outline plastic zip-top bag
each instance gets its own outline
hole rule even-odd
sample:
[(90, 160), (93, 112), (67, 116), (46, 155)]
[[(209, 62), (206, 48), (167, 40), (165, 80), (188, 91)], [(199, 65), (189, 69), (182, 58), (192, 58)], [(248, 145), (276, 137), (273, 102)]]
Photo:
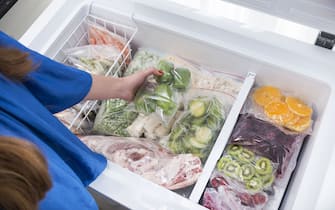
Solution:
[(88, 29), (88, 41), (90, 45), (106, 45), (115, 47), (122, 55), (123, 59), (125, 59), (125, 64), (129, 64), (131, 60), (131, 48), (127, 45), (127, 41), (126, 37), (121, 37), (123, 36), (118, 35), (116, 31), (112, 32), (110, 31), (106, 28), (102, 26), (97, 23), (94, 23), (90, 21), (86, 21), (86, 22)]
[(172, 190), (184, 188), (195, 183), (202, 171), (201, 162), (199, 158), (191, 154), (185, 154), (175, 155), (155, 142), (148, 139), (128, 138), (124, 138), (108, 136), (84, 136), (79, 138), (90, 148), (94, 151), (102, 154), (109, 160), (155, 183)]
[(201, 94), (202, 90), (193, 90), (194, 94), (190, 95), (184, 109), (183, 113), (175, 124), (168, 138), (167, 147), (176, 154), (185, 153), (191, 153), (201, 158), (204, 163), (209, 153), (226, 118), (226, 114), (228, 110), (225, 110), (226, 102), (225, 96), (218, 97), (218, 95), (210, 94), (206, 91)]
[(222, 156), (217, 163), (216, 169), (220, 175), (222, 175), (230, 184), (232, 188), (240, 188), (251, 193), (259, 192), (268, 190), (271, 191), (272, 186), (275, 180), (275, 177), (278, 164), (273, 162), (266, 157), (257, 155), (252, 151), (240, 145), (229, 144), (226, 148)]
[(205, 190), (202, 200), (202, 205), (212, 210), (260, 210), (264, 208), (270, 197), (265, 192), (261, 191), (257, 192), (253, 191), (253, 192), (247, 190), (242, 187), (237, 186), (232, 183), (225, 178), (220, 172), (219, 174), (216, 170), (211, 176), (210, 181), (208, 186)]
[[(97, 115), (94, 121), (94, 125), (92, 131), (92, 133), (103, 135), (127, 136), (138, 137), (147, 137), (144, 134), (144, 127), (147, 127), (153, 129), (151, 125), (156, 123), (162, 124), (163, 122), (155, 117), (151, 116), (144, 116), (138, 113), (134, 108), (133, 104), (121, 99), (110, 99), (102, 102)], [(140, 71), (152, 66), (155, 65), (159, 58), (157, 56), (146, 50), (139, 49), (135, 55), (134, 58), (124, 73), (124, 76), (128, 76), (138, 71)], [(156, 138), (152, 132), (147, 132), (148, 137), (153, 137)]]
[(289, 134), (294, 133), (312, 134), (313, 115), (313, 111), (312, 106), (306, 103), (298, 97), (296, 97), (294, 93), (288, 93), (276, 87), (272, 86), (260, 86), (253, 89), (243, 109), (242, 113), (250, 113), (254, 115), (258, 118), (272, 123), (277, 126), (285, 132)]
[(122, 76), (122, 70), (117, 60), (120, 53), (120, 51), (113, 46), (103, 45), (87, 45), (83, 46), (77, 47), (64, 50), (64, 52), (68, 58), (68, 62), (78, 68), (93, 74), (104, 75), (109, 74), (118, 76)]
[(101, 105), (94, 121), (94, 125), (92, 131), (92, 133), (103, 135), (127, 136), (131, 136), (127, 131), (128, 126), (130, 126), (137, 117), (138, 113), (132, 110), (127, 108), (128, 102), (124, 100), (120, 99), (111, 99), (107, 100), (104, 100)]
[(175, 68), (174, 64), (163, 59), (160, 59), (155, 67), (160, 70), (163, 74), (159, 76), (150, 76), (144, 84), (137, 93), (134, 102), (135, 107), (137, 111), (146, 115), (155, 112), (160, 116), (162, 120), (165, 124), (169, 124), (171, 120), (180, 108), (181, 95), (186, 93), (191, 81), (191, 72), (188, 68), (176, 67)]

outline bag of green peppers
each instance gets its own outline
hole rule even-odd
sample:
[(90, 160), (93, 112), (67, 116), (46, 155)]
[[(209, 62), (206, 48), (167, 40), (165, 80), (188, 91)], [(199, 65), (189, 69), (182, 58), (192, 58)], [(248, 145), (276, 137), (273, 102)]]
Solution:
[(191, 72), (186, 68), (175, 68), (174, 64), (165, 60), (161, 59), (158, 63), (156, 68), (160, 70), (164, 73), (160, 76), (149, 77), (146, 82), (141, 88), (138, 92), (136, 96), (134, 101), (135, 107), (137, 111), (145, 114), (149, 114), (155, 112), (159, 114), (164, 122), (168, 124), (180, 107), (181, 101), (181, 95), (185, 93), (190, 85), (191, 77)]

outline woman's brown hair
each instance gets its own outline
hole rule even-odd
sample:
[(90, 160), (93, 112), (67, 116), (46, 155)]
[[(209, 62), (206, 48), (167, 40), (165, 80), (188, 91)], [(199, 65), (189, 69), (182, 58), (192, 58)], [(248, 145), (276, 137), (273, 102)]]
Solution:
[(43, 199), (47, 191), (51, 188), (52, 184), (48, 171), (47, 163), (44, 157), (38, 149), (30, 142), (10, 137), (6, 137), (0, 136), (0, 210), (38, 210), (38, 202)]
[(13, 48), (6, 48), (0, 47), (0, 72), (8, 78), (14, 80), (22, 80), (27, 74), (28, 73), (34, 69), (34, 67), (33, 63), (29, 57), (29, 53)]

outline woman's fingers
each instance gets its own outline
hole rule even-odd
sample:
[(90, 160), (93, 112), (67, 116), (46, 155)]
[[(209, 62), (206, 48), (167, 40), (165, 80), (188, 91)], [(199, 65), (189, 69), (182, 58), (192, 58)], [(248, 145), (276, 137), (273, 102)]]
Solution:
[(145, 75), (148, 76), (152, 74), (158, 76), (162, 76), (164, 74), (163, 71), (157, 69), (153, 67), (151, 67), (145, 70)]
[(152, 73), (157, 76), (162, 76), (164, 74), (162, 70), (156, 70)]

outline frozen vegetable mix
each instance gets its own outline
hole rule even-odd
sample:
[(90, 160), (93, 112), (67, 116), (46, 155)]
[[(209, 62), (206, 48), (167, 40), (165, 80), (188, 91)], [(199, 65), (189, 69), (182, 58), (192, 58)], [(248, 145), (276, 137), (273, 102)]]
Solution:
[(124, 136), (129, 136), (129, 133), (127, 131), (127, 127), (131, 125), (133, 121), (138, 117), (138, 113), (132, 110), (127, 107), (128, 103), (126, 101), (119, 99), (110, 99), (102, 102), (102, 104), (96, 117), (94, 122), (93, 131), (94, 133), (107, 135)]
[(171, 134), (169, 138), (168, 147), (175, 153), (191, 153), (205, 160), (209, 152), (214, 141), (218, 134), (225, 119), (225, 113), (223, 109), (223, 106), (219, 100), (215, 97), (202, 97), (197, 97), (190, 100), (186, 112), (181, 119), (177, 122), (172, 130)]

